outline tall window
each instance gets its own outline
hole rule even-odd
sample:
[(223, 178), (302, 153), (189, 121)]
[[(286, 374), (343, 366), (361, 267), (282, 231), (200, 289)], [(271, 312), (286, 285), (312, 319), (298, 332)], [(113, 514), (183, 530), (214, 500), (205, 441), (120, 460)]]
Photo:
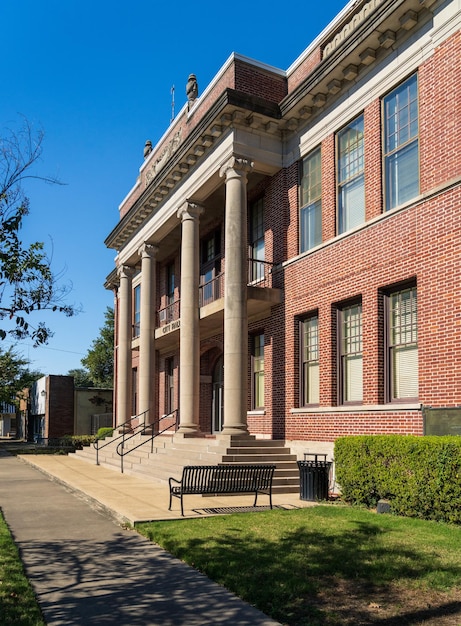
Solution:
[(301, 366), (302, 370), (301, 375), (302, 379), (301, 384), (301, 406), (319, 403), (319, 340), (318, 317), (316, 314), (300, 322), (301, 334)]
[(252, 409), (264, 408), (264, 334), (253, 335), (252, 342)]
[(221, 270), (221, 251), (220, 230), (214, 232), (201, 241), (201, 275), (200, 279), (201, 289), (201, 307), (215, 300), (219, 297), (219, 286), (217, 278)]
[(302, 162), (301, 174), (300, 195), (300, 253), (312, 248), (321, 243), (322, 237), (321, 210), (321, 151), (319, 147), (308, 155)]
[(171, 413), (174, 409), (174, 358), (170, 357), (165, 360), (165, 409), (167, 414)]
[(340, 403), (361, 402), (363, 397), (362, 347), (362, 303), (358, 303), (344, 308), (340, 311), (340, 380), (341, 384), (340, 393)]
[(170, 305), (174, 303), (175, 289), (175, 266), (174, 262), (167, 265), (166, 270), (166, 286), (167, 304)]
[(251, 204), (249, 208), (249, 255), (251, 260), (250, 265), (250, 273), (249, 278), (250, 282), (263, 280), (265, 275), (264, 270), (265, 251), (264, 214), (264, 205), (262, 198)]
[(417, 75), (415, 74), (383, 99), (384, 122), (384, 163), (386, 210), (391, 209), (411, 199), (419, 194), (419, 151), (418, 128), (418, 88)]
[(391, 400), (418, 398), (418, 355), (417, 332), (417, 288), (413, 286), (388, 294), (388, 359), (389, 365), (390, 395)]
[(363, 223), (365, 219), (364, 165), (364, 119), (362, 114), (337, 134), (338, 182), (338, 232), (343, 233)]
[(140, 333), (140, 310), (141, 290), (141, 286), (137, 285), (134, 289), (133, 298), (133, 337), (139, 337)]
[(132, 371), (132, 416), (138, 415), (138, 371), (135, 367)]

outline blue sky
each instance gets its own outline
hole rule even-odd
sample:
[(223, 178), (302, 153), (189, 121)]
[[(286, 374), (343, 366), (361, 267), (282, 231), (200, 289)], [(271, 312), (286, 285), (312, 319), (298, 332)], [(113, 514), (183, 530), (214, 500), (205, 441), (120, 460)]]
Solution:
[[(103, 324), (106, 307), (113, 305), (113, 294), (103, 288), (104, 280), (114, 266), (115, 251), (105, 249), (104, 240), (118, 222), (118, 206), (134, 184), (143, 159), (144, 142), (149, 139), (155, 144), (167, 129), (171, 116), (171, 87), (175, 85), (175, 109), (178, 113), (186, 101), (185, 87), (189, 73), (197, 74), (200, 95), (233, 51), (285, 71), (346, 4), (346, 0), (329, 0), (323, 3), (304, 2), (292, 7), (267, 0), (242, 3), (180, 0), (174, 3), (139, 0), (134, 2), (91, 0), (3, 0), (0, 7), (2, 96), (0, 100), (0, 133), (6, 128), (19, 130), (23, 116), (36, 128), (45, 132), (42, 158), (37, 171), (42, 175), (57, 177), (64, 185), (30, 182), (24, 187), (31, 204), (31, 213), (26, 219), (22, 233), (24, 241), (43, 241), (52, 259), (52, 267), (73, 290), (66, 300), (83, 308), (80, 314), (72, 319), (56, 313), (41, 317), (53, 328), (54, 336), (45, 347), (33, 348), (29, 340), (16, 344), (17, 351), (30, 361), (32, 369), (48, 374), (66, 374), (71, 369), (77, 368)], [(12, 342), (4, 341), (0, 346), (7, 349)]]

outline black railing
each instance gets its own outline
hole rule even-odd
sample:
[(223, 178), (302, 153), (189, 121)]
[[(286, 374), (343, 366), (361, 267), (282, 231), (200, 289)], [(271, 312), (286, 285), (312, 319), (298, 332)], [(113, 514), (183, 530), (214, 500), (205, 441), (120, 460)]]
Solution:
[(249, 264), (248, 269), (248, 284), (253, 286), (262, 287), (272, 287), (272, 269), (274, 264), (271, 262), (250, 258), (248, 260)]
[[(154, 423), (142, 423), (126, 437), (124, 437), (117, 446), (116, 451), (121, 460), (121, 473), (124, 473), (124, 457), (134, 451), (148, 443), (151, 443), (151, 454), (153, 451), (153, 442), (156, 437), (172, 429), (176, 432), (178, 424), (178, 409), (176, 409), (170, 413), (163, 415)], [(127, 449), (125, 448), (126, 443), (137, 435), (148, 435), (148, 438), (134, 446)], [(162, 430), (160, 427), (161, 422), (168, 422), (168, 423)]]
[[(144, 421), (148, 412), (149, 411), (145, 411), (137, 416), (130, 419), (114, 428), (114, 433), (119, 432), (118, 436), (112, 435), (108, 441), (101, 444), (104, 439), (96, 439), (93, 445), (96, 450), (96, 465), (99, 465), (99, 451), (114, 442), (120, 440), (123, 442), (128, 436), (132, 436), (138, 433), (140, 428), (143, 428), (145, 425)], [(143, 421), (136, 426), (132, 426), (133, 421), (141, 417), (143, 417)]]
[(220, 273), (210, 280), (200, 285), (199, 290), (199, 305), (200, 307), (204, 306), (221, 298), (224, 296), (224, 273)]
[[(250, 258), (248, 260), (248, 285), (263, 288), (272, 287), (272, 269), (275, 265), (271, 262)], [(224, 297), (224, 272), (220, 272), (219, 274), (210, 280), (200, 285), (199, 290), (199, 306), (202, 307), (219, 299)], [(180, 317), (180, 300), (176, 300), (175, 302), (157, 311), (157, 327), (164, 326), (179, 319)]]
[(160, 327), (179, 319), (180, 315), (180, 300), (176, 300), (175, 302), (171, 303), (157, 312), (157, 326)]

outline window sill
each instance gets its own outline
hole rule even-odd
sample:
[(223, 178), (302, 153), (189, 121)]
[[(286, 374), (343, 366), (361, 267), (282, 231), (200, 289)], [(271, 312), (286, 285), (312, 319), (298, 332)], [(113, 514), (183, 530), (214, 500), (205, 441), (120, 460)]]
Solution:
[(294, 408), (290, 410), (290, 413), (294, 415), (300, 414), (337, 413), (355, 413), (378, 412), (412, 411), (422, 409), (421, 403), (401, 403), (403, 404), (395, 403), (390, 404), (376, 405), (346, 405), (330, 407), (308, 407)]

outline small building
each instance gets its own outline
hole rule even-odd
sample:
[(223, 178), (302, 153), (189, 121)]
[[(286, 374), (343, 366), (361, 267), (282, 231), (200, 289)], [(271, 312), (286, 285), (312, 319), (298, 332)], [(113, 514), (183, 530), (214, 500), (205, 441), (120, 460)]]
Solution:
[(16, 437), (17, 419), (17, 409), (14, 404), (0, 403), (0, 437)]
[(100, 426), (112, 426), (112, 389), (88, 388), (74, 388), (74, 378), (70, 376), (50, 375), (41, 378), (32, 385), (29, 394), (29, 408), (27, 418), (27, 440), (58, 438), (68, 435), (81, 434), (94, 434)]
[(74, 391), (74, 435), (96, 434), (99, 428), (113, 426), (113, 389), (91, 387), (83, 388), (78, 387)]
[(49, 375), (41, 378), (32, 385), (29, 398), (28, 433), (28, 440), (57, 438), (73, 434), (74, 430), (74, 380), (72, 376)]

